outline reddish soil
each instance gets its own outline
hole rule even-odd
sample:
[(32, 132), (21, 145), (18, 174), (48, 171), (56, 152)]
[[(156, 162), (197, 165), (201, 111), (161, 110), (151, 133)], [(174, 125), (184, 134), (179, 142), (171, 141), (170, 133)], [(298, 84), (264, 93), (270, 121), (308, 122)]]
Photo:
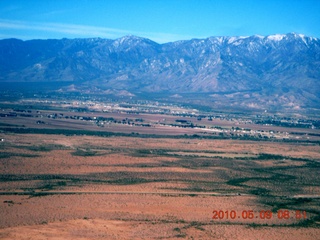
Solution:
[[(86, 136), (30, 135), (7, 134), (1, 146), (0, 176), (4, 179), (0, 183), (0, 239), (179, 239), (183, 238), (190, 239), (319, 239), (320, 231), (319, 224), (315, 223), (310, 226), (293, 226), (301, 221), (295, 218), (295, 211), (289, 207), (290, 219), (279, 219), (274, 212), (271, 219), (261, 219), (259, 212), (273, 208), (260, 195), (243, 192), (246, 188), (274, 184), (253, 178), (247, 181), (245, 186), (227, 184), (230, 176), (244, 177), (252, 177), (251, 166), (265, 168), (272, 167), (305, 166), (306, 162), (297, 159), (302, 158), (317, 162), (320, 158), (320, 145), (300, 145), (292, 143), (257, 142), (249, 141), (152, 138), (148, 139), (141, 138), (115, 137), (106, 138)], [(249, 160), (237, 160), (236, 157), (253, 157), (261, 153), (282, 155), (285, 159)], [(238, 216), (234, 219), (212, 219), (214, 210), (235, 211)], [(316, 185), (312, 188), (305, 187), (303, 191), (291, 195), (305, 194), (319, 195), (320, 188)], [(242, 212), (253, 210), (254, 219), (244, 219)], [(309, 205), (300, 205), (302, 211), (306, 207), (319, 210), (316, 202)], [(35, 146), (54, 146), (49, 150), (34, 150)], [(313, 170), (302, 172), (314, 182)], [(144, 182), (118, 182), (124, 179)], [(204, 162), (209, 165), (198, 165), (196, 160)], [(261, 176), (269, 177), (268, 172), (262, 172)], [(87, 156), (82, 156), (82, 151), (89, 151)], [(237, 164), (243, 165), (242, 172), (238, 169)], [(315, 216), (308, 212), (308, 218)], [(25, 195), (12, 195), (21, 192)], [(228, 158), (221, 158), (220, 154)], [(216, 159), (214, 152), (218, 153)]]

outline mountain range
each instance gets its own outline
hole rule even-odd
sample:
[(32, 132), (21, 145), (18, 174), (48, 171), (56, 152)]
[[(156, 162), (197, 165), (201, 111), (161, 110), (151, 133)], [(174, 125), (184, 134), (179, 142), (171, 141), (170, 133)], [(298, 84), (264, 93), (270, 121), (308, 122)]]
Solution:
[(216, 96), (235, 99), (238, 104), (245, 104), (249, 107), (275, 105), (281, 105), (291, 108), (311, 107), (320, 108), (320, 39), (293, 33), (264, 36), (257, 35), (245, 37), (211, 37), (203, 39), (195, 39), (159, 44), (148, 39), (135, 36), (126, 36), (115, 40), (98, 38), (80, 39), (70, 39), (28, 40), (8, 39), (0, 40), (0, 82), (58, 82), (63, 81), (69, 84), (59, 91), (81, 91), (105, 93), (124, 91), (133, 95), (140, 92), (153, 93), (165, 92), (174, 94), (195, 93), (209, 94), (214, 100)]

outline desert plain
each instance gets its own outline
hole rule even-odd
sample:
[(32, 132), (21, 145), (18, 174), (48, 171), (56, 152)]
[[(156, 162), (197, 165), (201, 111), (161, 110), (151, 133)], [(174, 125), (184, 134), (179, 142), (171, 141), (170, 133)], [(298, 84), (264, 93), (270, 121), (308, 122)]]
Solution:
[(3, 132), (1, 136), (4, 141), (0, 142), (0, 239), (319, 239), (320, 231), (319, 208), (320, 204), (320, 184), (319, 173), (320, 145), (313, 143), (306, 143), (195, 138), (120, 136), (102, 136), (47, 134), (26, 134)]

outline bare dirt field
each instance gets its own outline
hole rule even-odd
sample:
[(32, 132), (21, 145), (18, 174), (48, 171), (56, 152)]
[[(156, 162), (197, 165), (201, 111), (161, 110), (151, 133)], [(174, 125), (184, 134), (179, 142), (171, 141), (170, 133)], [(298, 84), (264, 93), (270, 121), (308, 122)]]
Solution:
[(107, 137), (1, 133), (4, 142), (0, 142), (0, 239), (319, 239), (320, 231), (320, 181), (319, 177), (320, 157), (320, 145), (312, 143), (293, 143), (262, 141), (227, 140), (172, 138)]

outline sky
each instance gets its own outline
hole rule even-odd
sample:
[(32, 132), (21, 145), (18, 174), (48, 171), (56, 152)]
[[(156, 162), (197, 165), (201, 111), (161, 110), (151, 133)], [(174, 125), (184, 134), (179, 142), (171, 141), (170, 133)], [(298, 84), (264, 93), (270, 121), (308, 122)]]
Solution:
[(0, 39), (9, 38), (16, 38), (25, 40), (34, 39), (88, 38), (96, 37), (114, 39), (127, 35), (134, 35), (147, 38), (160, 43), (197, 38), (206, 38), (212, 36), (241, 36), (283, 34), (293, 32), (313, 37), (320, 38), (320, 0), (0, 0)]

